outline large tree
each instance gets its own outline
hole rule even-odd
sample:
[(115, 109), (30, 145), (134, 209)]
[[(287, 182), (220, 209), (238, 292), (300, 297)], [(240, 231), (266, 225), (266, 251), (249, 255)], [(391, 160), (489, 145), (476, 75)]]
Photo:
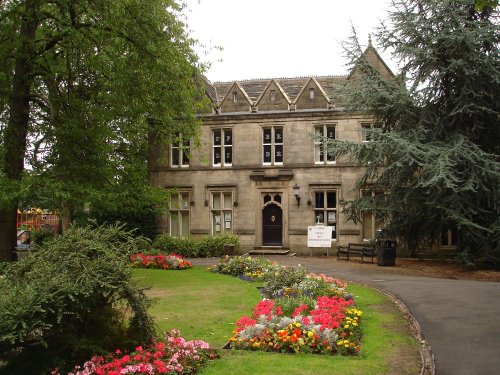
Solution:
[[(103, 207), (139, 196), (153, 196), (147, 188), (147, 156), (148, 138), (161, 142), (168, 141), (182, 133), (185, 138), (196, 135), (199, 128), (196, 116), (203, 94), (200, 64), (192, 48), (194, 42), (188, 37), (181, 15), (183, 4), (176, 0), (128, 0), (106, 1), (78, 0), (7, 0), (0, 2), (0, 137), (0, 186), (2, 190), (0, 201), (0, 260), (8, 260), (15, 243), (15, 216), (19, 202), (28, 197), (43, 196), (54, 206), (60, 206), (69, 220), (76, 208), (88, 203)], [(31, 168), (25, 171), (27, 161)]]
[(336, 141), (331, 151), (357, 161), (366, 168), (357, 185), (357, 189), (366, 189), (384, 194), (364, 194), (361, 199), (343, 202), (343, 209), (351, 220), (360, 220), (364, 210), (371, 210), (388, 224), (384, 234), (396, 238), (414, 255), (419, 247), (429, 248), (439, 242), (441, 234), (449, 229), (458, 234), (457, 245), (458, 259), (466, 264), (487, 263), (500, 266), (500, 75), (498, 7), (491, 1), (478, 3), (472, 0), (395, 0), (386, 23), (380, 27), (376, 36), (382, 47), (392, 53), (393, 58), (400, 62), (401, 75), (393, 80), (384, 80), (364, 56), (355, 36), (347, 44), (347, 51), (356, 73), (352, 75), (344, 91), (346, 110), (373, 116), (373, 127), (370, 136), (371, 142), (358, 144)]

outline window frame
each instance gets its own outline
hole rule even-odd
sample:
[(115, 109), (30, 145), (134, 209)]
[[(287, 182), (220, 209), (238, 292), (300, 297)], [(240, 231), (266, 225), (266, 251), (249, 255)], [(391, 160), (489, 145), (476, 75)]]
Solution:
[(361, 142), (363, 143), (367, 143), (371, 142), (371, 140), (366, 131), (366, 129), (372, 129), (373, 127), (373, 123), (369, 122), (362, 122), (360, 123), (361, 129)]
[[(262, 139), (261, 137), (262, 145), (261, 154), (263, 166), (280, 166), (284, 165), (284, 125), (271, 125), (269, 126), (263, 126), (261, 129)], [(270, 146), (271, 158), (270, 162), (265, 162), (265, 152), (266, 146)], [(281, 162), (276, 162), (277, 152), (276, 150), (277, 146), (281, 146)], [(271, 131), (270, 142), (265, 143), (265, 131), (270, 129)], [(276, 142), (276, 132), (277, 128), (281, 130), (281, 142)]]
[[(213, 235), (222, 234), (233, 233), (234, 229), (234, 213), (235, 191), (228, 189), (222, 190), (216, 190), (210, 191), (210, 201), (209, 205), (210, 219), (210, 233)], [(219, 208), (214, 207), (214, 197), (218, 195), (219, 196), (220, 206)], [(229, 207), (225, 207), (225, 196), (230, 194), (230, 203)], [(216, 219), (217, 212), (219, 215), (219, 221), (220, 229), (218, 232), (216, 227), (217, 223), (215, 217)], [(226, 228), (227, 222), (229, 222), (230, 228)], [(227, 220), (227, 214), (230, 214), (229, 220)]]
[[(170, 144), (170, 168), (188, 168), (190, 165), (190, 139), (184, 140), (182, 134), (177, 137), (178, 141)], [(174, 164), (174, 154), (178, 154), (177, 155), (178, 164)], [(187, 155), (186, 153), (187, 150)]]
[[(313, 190), (314, 202), (313, 210), (314, 216), (314, 225), (316, 225), (333, 226), (332, 236), (331, 241), (334, 242), (338, 240), (338, 215), (339, 189), (331, 188), (316, 188)], [(328, 193), (335, 193), (335, 207), (328, 207)], [(317, 194), (322, 194), (323, 196), (324, 207), (318, 207)], [(330, 211), (334, 213), (334, 218), (330, 225), (328, 220)], [(319, 212), (321, 212), (323, 216), (323, 221), (319, 223)]]
[[(314, 142), (314, 161), (315, 165), (332, 165), (336, 164), (336, 160), (333, 155), (333, 160), (329, 160), (330, 157), (327, 152), (327, 148), (323, 140), (325, 136), (329, 139), (333, 140), (337, 139), (337, 123), (325, 123), (323, 124), (314, 124), (314, 135), (315, 133)], [(334, 128), (333, 133), (334, 137), (330, 138), (328, 130), (330, 128)], [(317, 137), (319, 134), (322, 138), (318, 140)], [(316, 132), (320, 128), (320, 133)], [(322, 155), (324, 160), (320, 160)]]
[[(211, 130), (212, 140), (212, 167), (218, 168), (227, 167), (232, 167), (234, 158), (234, 132), (232, 128), (215, 128)], [(215, 152), (216, 148), (220, 148), (221, 155), (220, 158), (220, 163), (216, 164), (215, 161)], [(231, 162), (227, 164), (225, 160), (226, 155), (226, 151), (230, 148), (231, 156)], [(220, 132), (221, 141), (219, 145), (215, 144), (215, 132)], [(226, 143), (226, 132), (231, 131), (231, 142), (228, 146)]]
[[(187, 190), (178, 191), (171, 195), (168, 212), (169, 216), (169, 226), (168, 224), (169, 236), (174, 237), (183, 238), (190, 235), (191, 217), (190, 207), (191, 205), (191, 192)], [(175, 215), (177, 216), (176, 222), (178, 227), (175, 233), (172, 231), (174, 223), (174, 221), (171, 217)], [(184, 223), (183, 218), (187, 216), (187, 230), (184, 230)], [(183, 196), (187, 196), (187, 199), (183, 199)], [(172, 203), (177, 202), (174, 207)]]

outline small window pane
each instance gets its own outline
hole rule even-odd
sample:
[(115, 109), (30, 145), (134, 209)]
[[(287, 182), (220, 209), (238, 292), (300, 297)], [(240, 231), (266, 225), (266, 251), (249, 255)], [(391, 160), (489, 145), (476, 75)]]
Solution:
[(264, 147), (263, 154), (264, 152), (263, 159), (264, 163), (271, 163), (271, 145), (265, 145)]
[(270, 144), (271, 142), (271, 129), (264, 129), (263, 132), (263, 143), (266, 144)]
[(214, 130), (213, 135), (214, 133), (214, 145), (221, 145), (221, 131), (219, 130)]
[(189, 209), (189, 193), (182, 193), (181, 196), (181, 209)]
[(282, 163), (283, 161), (283, 146), (281, 145), (276, 145), (275, 148), (275, 162), (278, 163)]
[(264, 197), (264, 204), (271, 201), (271, 199), (272, 199), (270, 195), (266, 194)]
[(323, 192), (318, 192), (316, 193), (315, 194), (315, 202), (316, 208), (324, 208), (324, 196)]
[(221, 163), (221, 147), (214, 147), (214, 156), (213, 154), (214, 160), (214, 164), (218, 165), (219, 164)]
[(183, 152), (183, 160), (182, 164), (184, 165), (188, 165), (189, 163), (189, 149), (184, 149)]
[(335, 139), (335, 127), (327, 127), (327, 138), (330, 139)]
[(327, 192), (327, 208), (335, 208), (336, 206), (336, 193), (334, 192)]
[(283, 129), (281, 128), (275, 128), (275, 143), (283, 143)]
[(189, 234), (189, 214), (186, 212), (182, 213), (181, 212), (182, 222), (182, 226), (181, 224), (182, 230), (182, 236), (188, 236)]
[(225, 155), (224, 162), (227, 164), (231, 164), (232, 162), (232, 147), (225, 147)]
[(232, 145), (232, 131), (230, 130), (225, 130), (224, 133), (224, 144), (227, 145)]
[(220, 209), (221, 207), (221, 197), (219, 193), (217, 193), (213, 195), (213, 208), (216, 209)]
[(179, 235), (179, 222), (177, 213), (172, 213), (170, 217), (171, 225), (171, 236), (173, 236), (174, 237)]
[(178, 148), (176, 148), (172, 147), (172, 160), (171, 164), (174, 165), (179, 165), (179, 152)]
[(224, 193), (224, 208), (227, 209), (231, 209), (232, 205), (232, 194), (230, 193)]
[(368, 211), (363, 213), (362, 217), (363, 233), (363, 238), (366, 239), (372, 240), (373, 238), (372, 230), (373, 224), (373, 217), (372, 212)]

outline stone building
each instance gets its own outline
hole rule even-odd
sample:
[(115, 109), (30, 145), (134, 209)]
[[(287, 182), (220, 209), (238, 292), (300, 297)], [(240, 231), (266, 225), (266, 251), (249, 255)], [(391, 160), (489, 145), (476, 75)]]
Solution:
[[(228, 233), (239, 234), (241, 244), (240, 253), (264, 249), (280, 249), (308, 255), (312, 249), (307, 248), (307, 226), (322, 225), (332, 226), (332, 249), (338, 244), (367, 241), (374, 239), (378, 225), (369, 211), (364, 215), (363, 222), (357, 224), (345, 220), (339, 208), (339, 199), (352, 199), (363, 192), (352, 190), (360, 171), (360, 166), (336, 159), (326, 153), (322, 142), (315, 140), (314, 135), (359, 142), (368, 142), (362, 129), (370, 126), (370, 118), (346, 114), (338, 101), (337, 90), (356, 74), (356, 70), (349, 75), (335, 76), (262, 79), (217, 83), (207, 82), (206, 92), (213, 104), (213, 113), (203, 116), (201, 147), (187, 151), (188, 141), (171, 145), (165, 158), (152, 169), (151, 182), (157, 186), (176, 189), (169, 214), (159, 219), (159, 230), (176, 236)], [(364, 53), (374, 67), (386, 78), (393, 79), (393, 74), (370, 44)], [(316, 254), (327, 249), (314, 249)]]

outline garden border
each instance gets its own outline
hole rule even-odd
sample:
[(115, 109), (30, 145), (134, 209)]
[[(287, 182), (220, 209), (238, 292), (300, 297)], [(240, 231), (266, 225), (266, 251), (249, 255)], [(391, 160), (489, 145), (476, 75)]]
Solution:
[(398, 307), (404, 315), (410, 326), (410, 330), (419, 343), (419, 349), (422, 363), (420, 375), (436, 375), (434, 355), (429, 344), (422, 333), (420, 325), (407, 306), (394, 294), (380, 287), (372, 285), (367, 283), (350, 281), (350, 283), (357, 284), (371, 288), (372, 288), (388, 296)]

